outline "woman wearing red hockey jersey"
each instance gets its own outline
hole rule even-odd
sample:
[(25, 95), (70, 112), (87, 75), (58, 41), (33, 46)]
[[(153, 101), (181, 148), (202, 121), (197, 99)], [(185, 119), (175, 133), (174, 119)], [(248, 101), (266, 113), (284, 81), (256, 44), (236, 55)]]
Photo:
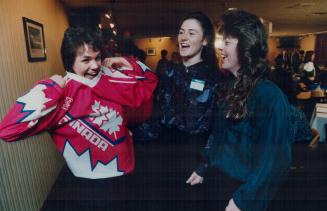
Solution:
[[(26, 94), (18, 98), (0, 124), (0, 138), (8, 142), (19, 140), (46, 131), (50, 133), (58, 149), (63, 155), (72, 173), (77, 177), (95, 179), (119, 176), (131, 172), (134, 168), (134, 151), (131, 134), (126, 126), (127, 122), (124, 117), (124, 107), (138, 107), (150, 100), (157, 83), (156, 76), (142, 63), (132, 58), (109, 58), (104, 60), (101, 67), (101, 33), (72, 27), (65, 32), (61, 48), (61, 54), (64, 66), (67, 73), (64, 78), (58, 75), (53, 76), (49, 79), (40, 81)], [(111, 66), (120, 66), (119, 70), (112, 69)]]

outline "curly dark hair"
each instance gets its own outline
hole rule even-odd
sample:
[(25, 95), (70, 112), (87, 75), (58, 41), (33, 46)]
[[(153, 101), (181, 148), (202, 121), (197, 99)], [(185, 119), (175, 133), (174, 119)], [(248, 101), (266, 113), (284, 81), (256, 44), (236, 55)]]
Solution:
[(102, 53), (102, 40), (102, 33), (100, 30), (96, 29), (77, 27), (70, 27), (65, 31), (64, 36), (62, 41), (61, 50), (61, 56), (64, 67), (66, 71), (75, 73), (72, 67), (75, 61), (76, 55), (77, 52), (79, 48), (84, 46), (84, 44), (86, 44), (92, 46), (93, 50), (96, 51), (101, 51)]
[(214, 67), (213, 69), (217, 70), (218, 68), (218, 61), (214, 45), (215, 39), (215, 33), (213, 25), (209, 17), (203, 13), (199, 11), (195, 11), (197, 12), (192, 12), (188, 14), (181, 20), (180, 25), (186, 20), (193, 19), (197, 20), (200, 24), (203, 30), (204, 38), (207, 42), (207, 45), (203, 47), (201, 54), (201, 59), (209, 64)]
[(267, 39), (267, 35), (264, 27), (259, 18), (255, 15), (245, 11), (236, 10), (232, 10), (224, 13), (221, 19), (222, 23), (219, 32), (225, 36), (223, 37), (230, 36), (238, 39), (237, 51), (238, 53), (238, 58), (240, 65), (234, 86), (227, 92), (227, 83), (221, 91), (227, 94), (220, 94), (226, 101), (226, 117), (235, 120), (239, 120), (245, 118), (247, 115), (247, 110), (246, 103), (247, 99), (258, 80), (267, 77), (269, 71), (269, 67), (267, 57), (268, 50)]

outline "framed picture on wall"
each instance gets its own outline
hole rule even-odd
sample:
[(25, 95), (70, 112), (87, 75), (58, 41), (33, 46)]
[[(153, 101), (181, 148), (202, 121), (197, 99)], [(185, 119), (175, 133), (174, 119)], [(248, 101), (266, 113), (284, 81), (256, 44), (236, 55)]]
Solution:
[(46, 51), (44, 37), (43, 25), (42, 24), (32, 20), (25, 17), (23, 17), (23, 25), (25, 38), (26, 46), (28, 61), (31, 62), (45, 61), (46, 59)]
[(156, 49), (154, 48), (146, 48), (146, 55), (149, 56), (155, 56), (156, 54)]

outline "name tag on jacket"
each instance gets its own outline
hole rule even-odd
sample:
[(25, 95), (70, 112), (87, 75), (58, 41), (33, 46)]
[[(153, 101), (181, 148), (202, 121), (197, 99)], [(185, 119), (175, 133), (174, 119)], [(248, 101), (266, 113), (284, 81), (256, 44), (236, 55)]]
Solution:
[(205, 85), (205, 81), (197, 79), (192, 79), (190, 86), (190, 88), (195, 90), (202, 91), (203, 91)]

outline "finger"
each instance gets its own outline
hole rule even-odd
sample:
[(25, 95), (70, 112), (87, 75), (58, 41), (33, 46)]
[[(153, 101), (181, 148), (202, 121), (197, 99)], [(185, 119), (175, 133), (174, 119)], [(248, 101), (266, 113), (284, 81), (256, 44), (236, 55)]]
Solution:
[(190, 176), (188, 180), (189, 181), (193, 180), (194, 178), (194, 171)]
[(120, 63), (121, 65), (126, 67), (127, 68), (132, 69), (133, 67), (125, 58), (121, 57), (120, 59)]
[(192, 186), (199, 184), (199, 181), (197, 180), (193, 180), (191, 183)]
[(192, 179), (193, 181), (193, 176), (192, 174), (186, 182), (187, 183), (191, 183)]
[(112, 68), (113, 62), (111, 58), (108, 58), (104, 59), (104, 60), (102, 64), (104, 66), (110, 68)]
[(196, 180), (196, 184), (202, 184), (204, 180), (202, 177), (198, 177)]

